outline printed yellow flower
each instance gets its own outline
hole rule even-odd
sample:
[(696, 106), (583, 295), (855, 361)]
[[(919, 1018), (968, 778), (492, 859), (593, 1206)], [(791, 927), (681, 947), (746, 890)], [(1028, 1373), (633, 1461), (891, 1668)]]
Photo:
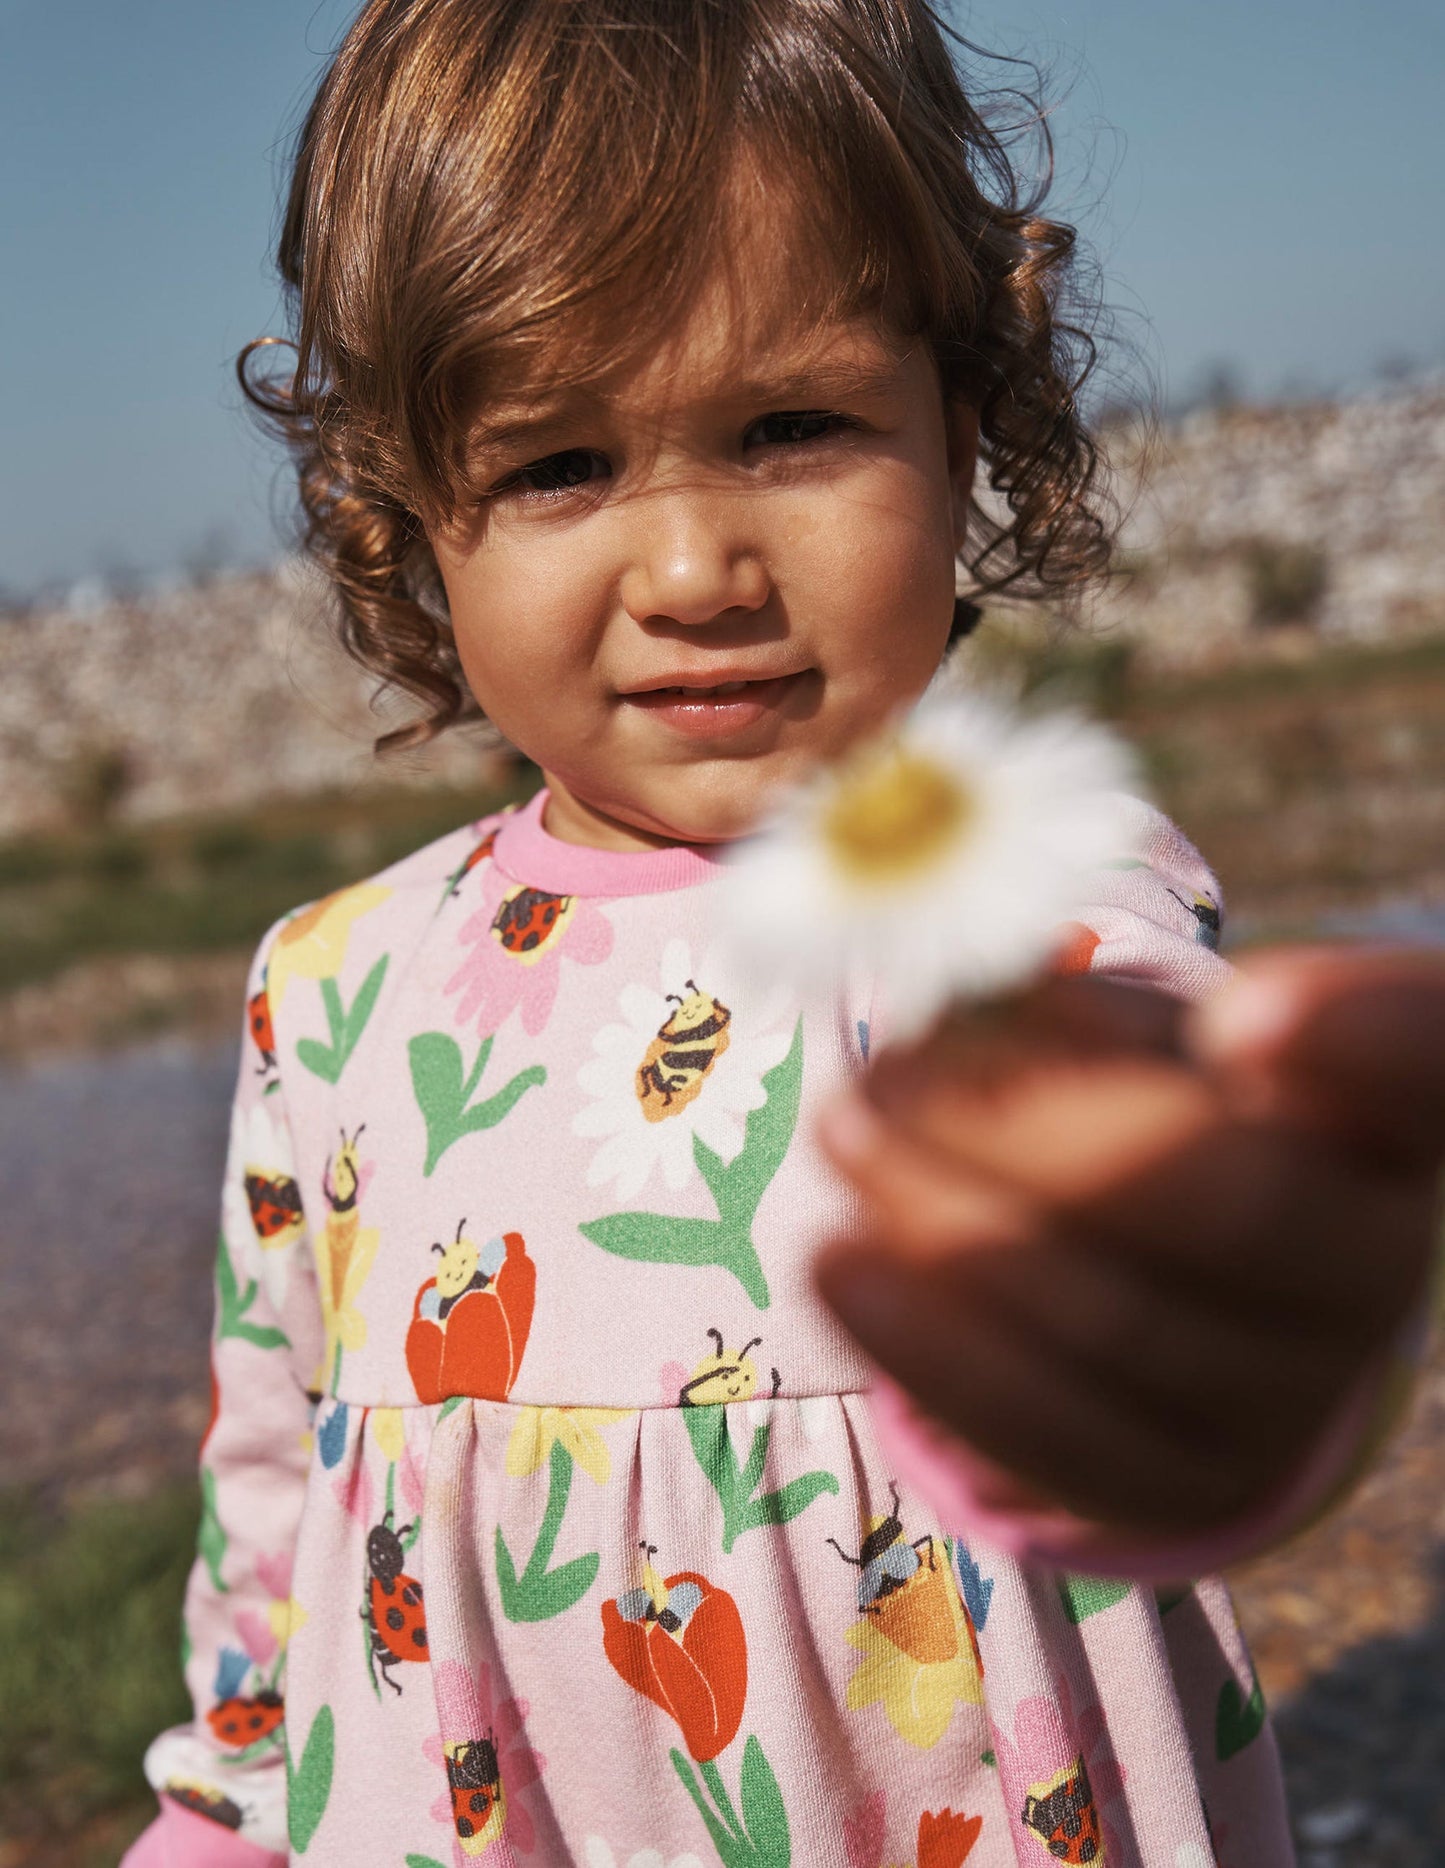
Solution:
[(390, 897), (390, 889), (365, 882), (337, 892), (300, 911), (281, 928), (273, 944), (266, 972), (266, 993), (273, 1013), (280, 1005), (289, 981), (294, 977), (318, 980), (338, 974), (343, 964), (351, 928), (357, 919)]
[(267, 1616), (271, 1631), (279, 1646), (286, 1647), (291, 1637), (303, 1627), (308, 1619), (307, 1613), (293, 1595), (287, 1599), (273, 1600), (268, 1607)]
[(1086, 895), (1089, 875), (1127, 852), (1132, 760), (1105, 730), (1071, 714), (1017, 716), (996, 699), (953, 692), (924, 700), (907, 721), (800, 788), (735, 856), (726, 905), (741, 949), (761, 979), (789, 978), (801, 989), (835, 990), (858, 969), (882, 982), (892, 1035), (917, 1035), (956, 996), (990, 993), (1021, 982), (1041, 967)]
[(596, 1429), (625, 1419), (632, 1410), (586, 1407), (566, 1408), (526, 1406), (521, 1411), (508, 1442), (505, 1463), (509, 1476), (520, 1477), (533, 1473), (549, 1460), (554, 1443), (560, 1441), (577, 1466), (598, 1484), (606, 1483), (612, 1470), (609, 1449)]
[(972, 1628), (949, 1569), (942, 1540), (934, 1540), (934, 1568), (925, 1561), (902, 1588), (880, 1599), (875, 1612), (866, 1614), (846, 1633), (847, 1642), (864, 1656), (847, 1688), (846, 1705), (855, 1712), (880, 1701), (899, 1738), (921, 1749), (931, 1749), (949, 1728), (955, 1703), (981, 1703), (981, 1675)]
[(388, 1461), (394, 1462), (400, 1459), (405, 1449), (405, 1443), (402, 1412), (399, 1408), (379, 1407), (370, 1410), (369, 1419), (373, 1440)]

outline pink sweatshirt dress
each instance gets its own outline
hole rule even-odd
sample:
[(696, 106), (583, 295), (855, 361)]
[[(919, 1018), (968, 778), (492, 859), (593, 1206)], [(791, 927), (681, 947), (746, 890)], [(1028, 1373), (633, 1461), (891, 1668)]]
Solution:
[[(127, 1857), (127, 1868), (363, 1868), (898, 1868), (1041, 1868), (1048, 1860), (1123, 1868), (1286, 1868), (1292, 1858), (1274, 1743), (1224, 1586), (1216, 1580), (1162, 1587), (1069, 1573), (1067, 1545), (969, 1515), (966, 1467), (869, 1409), (870, 1366), (810, 1290), (809, 1254), (861, 1217), (811, 1139), (814, 1114), (861, 1067), (886, 1015), (868, 1000), (807, 1005), (738, 982), (716, 937), (719, 865), (690, 847), (624, 855), (558, 842), (542, 828), (542, 796), (520, 811), (467, 827), (277, 925), (254, 962), (223, 1202), (213, 1353), (215, 1408), (202, 1450), (203, 1519), (184, 1617), (194, 1720), (155, 1739), (145, 1764), (163, 1812)], [(1191, 846), (1140, 805), (1136, 859), (1106, 873), (1075, 937), (1074, 963), (1197, 996), (1219, 982), (1217, 886)]]

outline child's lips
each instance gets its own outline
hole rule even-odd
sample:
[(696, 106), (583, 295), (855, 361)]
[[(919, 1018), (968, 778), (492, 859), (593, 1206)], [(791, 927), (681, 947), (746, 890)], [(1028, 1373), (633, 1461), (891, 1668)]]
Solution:
[(766, 679), (726, 683), (707, 690), (684, 691), (677, 687), (655, 688), (621, 695), (621, 699), (680, 733), (692, 737), (726, 736), (755, 724), (771, 712), (776, 711), (808, 671)]

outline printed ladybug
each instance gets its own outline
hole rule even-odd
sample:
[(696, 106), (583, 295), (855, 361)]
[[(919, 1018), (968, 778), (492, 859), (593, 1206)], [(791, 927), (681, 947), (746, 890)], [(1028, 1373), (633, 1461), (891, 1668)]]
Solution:
[(222, 1792), (198, 1782), (172, 1778), (163, 1787), (164, 1795), (185, 1809), (216, 1822), (226, 1829), (239, 1832), (244, 1820), (244, 1812), (240, 1806)]
[(1047, 1782), (1035, 1786), (1026, 1799), (1022, 1817), (1024, 1824), (1038, 1836), (1053, 1858), (1068, 1864), (1092, 1864), (1102, 1868), (1104, 1853), (1100, 1827), (1084, 1760), (1082, 1756)]
[(505, 951), (517, 957), (529, 956), (544, 946), (563, 925), (570, 914), (574, 898), (525, 887), (520, 887), (507, 892), (493, 918), (490, 929)]
[(271, 1174), (249, 1169), (244, 1175), (243, 1184), (257, 1238), (263, 1245), (284, 1243), (304, 1228), (304, 1218), (299, 1187), (295, 1179), (287, 1174)]
[(403, 1572), (404, 1550), (401, 1538), (415, 1527), (405, 1525), (400, 1534), (391, 1526), (389, 1510), (382, 1523), (373, 1527), (367, 1537), (367, 1557), (370, 1573), (367, 1601), (360, 1612), (370, 1631), (370, 1655), (384, 1678), (399, 1695), (402, 1690), (400, 1683), (392, 1679), (388, 1669), (400, 1662), (427, 1660), (428, 1642), (421, 1582)]
[(444, 901), (454, 898), (459, 894), (462, 883), (472, 870), (492, 854), (497, 835), (495, 828), (485, 835), (469, 852), (462, 863), (449, 879), (447, 891)]
[(264, 983), (248, 1002), (247, 1009), (248, 1028), (260, 1054), (262, 1072), (277, 1068), (276, 1045), (267, 989)]
[(220, 1743), (238, 1748), (250, 1745), (270, 1736), (284, 1722), (284, 1703), (281, 1695), (268, 1687), (249, 1697), (236, 1695), (224, 1700), (205, 1714), (207, 1722)]
[(494, 1737), (444, 1746), (447, 1777), (452, 1805), (454, 1827), (463, 1853), (480, 1856), (502, 1835), (506, 1821), (505, 1800)]

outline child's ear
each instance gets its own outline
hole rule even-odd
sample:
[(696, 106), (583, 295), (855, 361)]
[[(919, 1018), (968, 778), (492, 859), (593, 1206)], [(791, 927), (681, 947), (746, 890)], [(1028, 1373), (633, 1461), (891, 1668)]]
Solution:
[(960, 400), (949, 400), (944, 405), (948, 471), (952, 489), (953, 522), (955, 554), (963, 549), (967, 531), (979, 446), (979, 415), (976, 407)]

